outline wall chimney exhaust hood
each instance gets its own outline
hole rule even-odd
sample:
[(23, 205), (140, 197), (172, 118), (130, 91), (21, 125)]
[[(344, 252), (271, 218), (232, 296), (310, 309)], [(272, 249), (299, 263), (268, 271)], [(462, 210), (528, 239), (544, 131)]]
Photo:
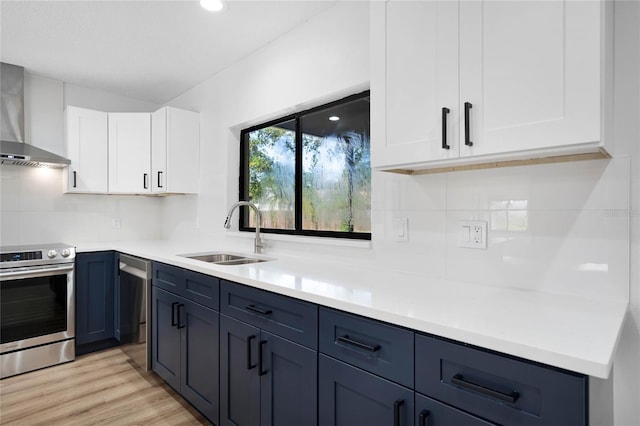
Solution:
[(6, 63), (0, 63), (0, 128), (1, 132), (0, 147), (0, 164), (9, 164), (22, 166), (43, 167), (62, 168), (70, 165), (70, 160), (55, 154), (25, 143), (24, 132), (24, 68)]

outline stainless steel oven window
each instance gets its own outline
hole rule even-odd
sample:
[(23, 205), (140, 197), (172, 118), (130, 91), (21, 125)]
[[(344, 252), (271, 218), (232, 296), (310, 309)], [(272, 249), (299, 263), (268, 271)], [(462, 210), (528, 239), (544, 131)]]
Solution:
[(2, 352), (12, 351), (71, 338), (75, 337), (75, 305), (74, 282), (74, 264), (65, 264), (55, 266), (19, 268), (8, 271), (4, 270), (0, 276), (0, 337), (1, 341), (0, 346)]

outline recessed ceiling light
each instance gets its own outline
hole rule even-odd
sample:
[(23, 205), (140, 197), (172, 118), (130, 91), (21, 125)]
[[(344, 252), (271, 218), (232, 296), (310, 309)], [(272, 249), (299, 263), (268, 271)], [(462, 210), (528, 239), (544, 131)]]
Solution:
[(333, 115), (334, 116), (330, 116), (329, 119), (331, 121), (336, 121), (340, 120), (340, 117)]
[(213, 12), (221, 11), (224, 7), (224, 3), (220, 0), (200, 0), (200, 4), (205, 10)]

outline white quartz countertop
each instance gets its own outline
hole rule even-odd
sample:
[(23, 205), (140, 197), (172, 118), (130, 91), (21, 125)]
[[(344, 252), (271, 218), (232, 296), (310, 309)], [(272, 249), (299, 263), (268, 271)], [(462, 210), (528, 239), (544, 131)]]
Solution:
[(178, 255), (218, 251), (227, 252), (223, 249), (197, 247), (193, 245), (162, 241), (122, 242), (77, 245), (78, 252), (113, 250), (173, 265), (341, 310), (557, 367), (601, 378), (608, 378), (627, 307), (627, 303), (592, 300), (579, 297), (426, 278), (416, 275), (374, 268), (356, 268), (340, 261), (316, 260), (300, 256), (242, 253), (250, 257), (266, 257), (272, 261), (234, 266), (217, 265), (186, 258)]

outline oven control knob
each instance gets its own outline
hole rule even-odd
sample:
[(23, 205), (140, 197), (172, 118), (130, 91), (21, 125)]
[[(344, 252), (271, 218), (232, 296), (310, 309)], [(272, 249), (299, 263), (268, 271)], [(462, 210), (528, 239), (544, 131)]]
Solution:
[(47, 254), (49, 258), (53, 258), (57, 256), (57, 254), (56, 250), (49, 250)]
[(70, 250), (68, 249), (63, 249), (61, 253), (61, 255), (65, 258), (69, 256), (70, 254)]

